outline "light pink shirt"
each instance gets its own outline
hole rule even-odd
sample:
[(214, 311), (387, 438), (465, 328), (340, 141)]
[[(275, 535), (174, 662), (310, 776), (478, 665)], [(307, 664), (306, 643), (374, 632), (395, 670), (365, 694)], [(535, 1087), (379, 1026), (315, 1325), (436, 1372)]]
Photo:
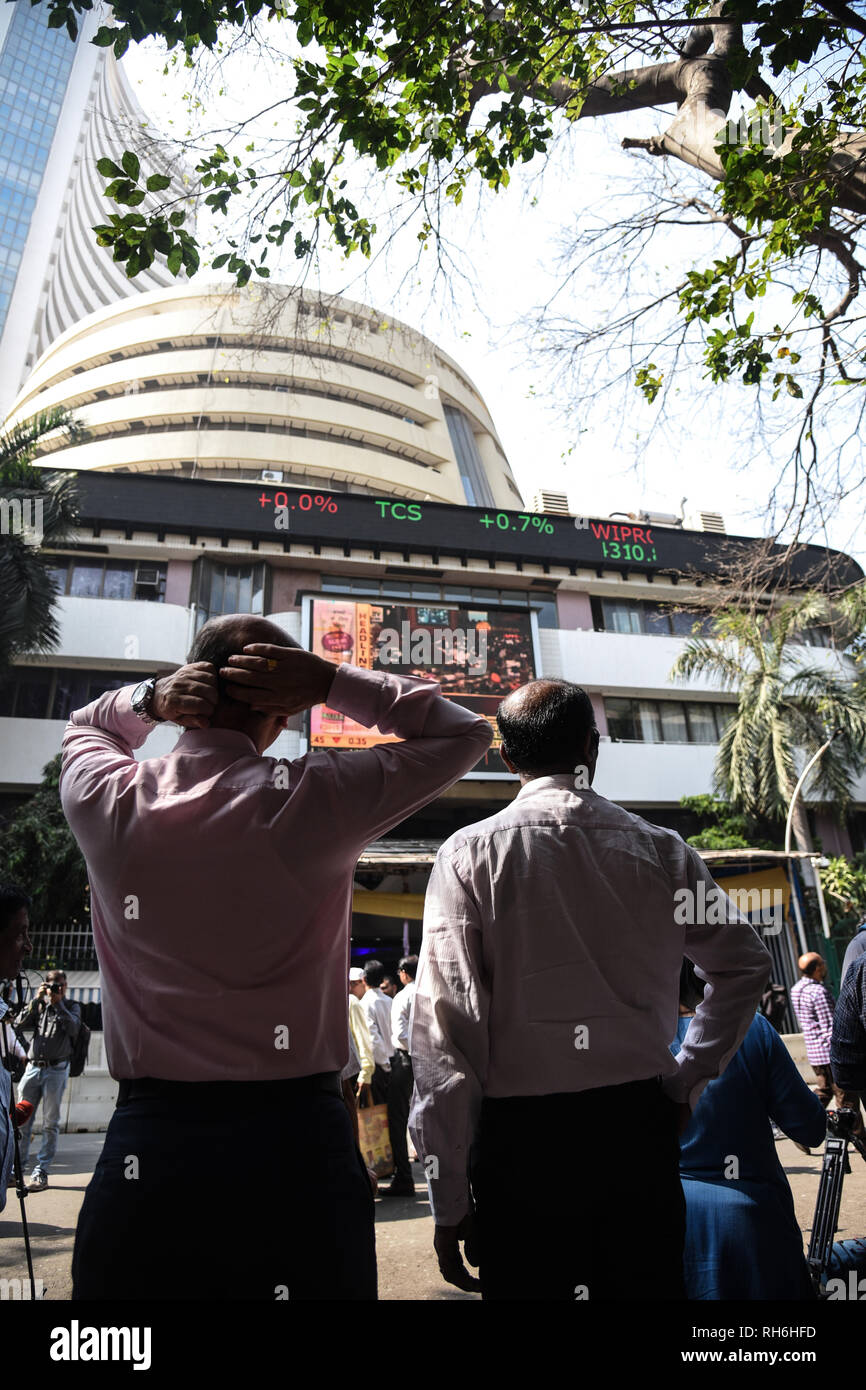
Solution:
[(108, 1067), (115, 1078), (154, 1077), (187, 1081), (273, 1079), (342, 1070), (348, 1058), (346, 991), (354, 868), (364, 848), (451, 785), (483, 756), (492, 738), (489, 723), (440, 695), (438, 683), (339, 666), (327, 703), (364, 726), (395, 734), (406, 741), (353, 752), (313, 751), (291, 762), (258, 756), (249, 736), (231, 730), (186, 730), (169, 755), (137, 762), (133, 754), (150, 730), (131, 710), (132, 686), (107, 694), (72, 715), (64, 737), (60, 788), (63, 809), (88, 864), (94, 937), (103, 981), (103, 1014)]
[[(494, 816), (457, 832), (440, 847), (428, 887), (410, 1037), (416, 1099), (410, 1123), (413, 1140), (427, 1167), (432, 1208), (438, 1225), (454, 1225), (469, 1209), (467, 1158), (477, 1131), (482, 1097), (532, 1096), (577, 1091), (662, 1076), (670, 1098), (694, 1106), (707, 1081), (721, 1073), (746, 1033), (770, 970), (771, 958), (746, 918), (725, 898), (731, 920), (719, 926), (678, 911), (675, 893), (686, 888), (699, 905), (698, 883), (718, 891), (701, 857), (673, 831), (655, 826), (588, 789), (576, 790), (572, 775), (541, 776), (524, 785), (512, 803)], [(688, 956), (710, 984), (675, 1061), (668, 1046), (677, 1033), (679, 976), (683, 956)], [(602, 1145), (606, 1136), (589, 1135), (586, 1143)]]

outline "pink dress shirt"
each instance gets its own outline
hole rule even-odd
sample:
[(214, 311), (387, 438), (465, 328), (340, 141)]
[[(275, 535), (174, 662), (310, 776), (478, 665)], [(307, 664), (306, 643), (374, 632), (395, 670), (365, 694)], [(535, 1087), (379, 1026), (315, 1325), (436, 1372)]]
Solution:
[(356, 752), (314, 751), (291, 762), (258, 755), (248, 735), (225, 729), (185, 730), (169, 755), (138, 762), (133, 755), (150, 730), (131, 710), (132, 687), (108, 693), (72, 715), (64, 736), (60, 789), (64, 812), (88, 864), (93, 931), (103, 982), (103, 1014), (109, 1070), (117, 1078), (153, 1077), (186, 1081), (277, 1079), (342, 1070), (347, 1060), (347, 988), (353, 873), (362, 849), (432, 799), (474, 766), (493, 737), (489, 723), (440, 695), (438, 683), (340, 665), (327, 703), (359, 723), (406, 740)]

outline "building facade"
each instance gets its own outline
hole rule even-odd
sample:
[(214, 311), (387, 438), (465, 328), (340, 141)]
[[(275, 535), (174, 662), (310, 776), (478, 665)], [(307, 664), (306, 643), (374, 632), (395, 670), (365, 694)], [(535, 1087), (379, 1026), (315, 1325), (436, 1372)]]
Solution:
[[(164, 266), (156, 264), (130, 281), (108, 251), (97, 247), (92, 226), (106, 220), (111, 207), (101, 195), (107, 181), (97, 173), (96, 161), (104, 155), (118, 160), (126, 148), (138, 154), (144, 173), (166, 173), (173, 181), (165, 197), (178, 198), (188, 206), (187, 173), (149, 124), (111, 50), (95, 47), (90, 41), (106, 14), (103, 5), (80, 17), (80, 34), (74, 43), (63, 29), (48, 29), (48, 7), (16, 3), (0, 8), (0, 409), (4, 414), (22, 381), (53, 338), (94, 309), (137, 293), (176, 283)], [(147, 195), (144, 210), (154, 203), (156, 195)]]
[[(479, 707), (490, 716), (511, 672), (565, 677), (584, 686), (591, 694), (603, 740), (596, 785), (603, 794), (663, 824), (681, 825), (680, 797), (710, 792), (718, 742), (736, 698), (699, 677), (674, 685), (669, 673), (695, 622), (693, 605), (714, 569), (748, 551), (748, 539), (644, 526), (626, 561), (609, 520), (571, 519), (513, 510), (400, 501), (394, 494), (337, 492), (262, 481), (241, 483), (93, 470), (78, 475), (82, 523), (72, 544), (50, 558), (58, 589), (62, 639), (55, 654), (19, 664), (0, 690), (0, 796), (17, 797), (38, 785), (43, 765), (58, 751), (67, 714), (108, 689), (182, 664), (195, 632), (207, 618), (234, 611), (261, 612), (307, 645), (314, 640), (311, 602), (319, 601), (330, 622), (339, 605), (345, 628), (360, 604), (397, 625), (406, 613), (413, 629), (446, 625), (452, 613), (490, 631), (493, 647), (504, 629), (513, 629), (515, 648), (487, 661), (491, 679), (477, 683)], [(460, 783), (406, 828), (408, 837), (439, 841), (459, 825), (489, 812), (514, 795), (514, 780), (491, 767)], [(845, 673), (846, 660), (816, 634), (803, 659)], [(272, 749), (275, 756), (298, 757), (309, 733), (298, 723)], [(851, 851), (847, 834), (822, 818), (817, 825), (827, 849)], [(866, 779), (859, 786), (851, 831), (862, 848)], [(828, 553), (805, 547), (798, 558), (801, 583)], [(168, 750), (177, 731), (161, 728), (147, 742), (149, 756)], [(849, 582), (861, 573), (852, 560), (836, 555), (837, 572)], [(395, 669), (408, 669), (417, 658), (413, 652)]]
[(288, 286), (261, 286), (239, 292), (233, 285), (188, 285), (137, 296), (82, 319), (52, 343), (28, 378), (9, 414), (12, 424), (55, 406), (65, 405), (88, 431), (88, 439), (71, 449), (60, 438), (43, 444), (39, 458), (46, 463), (54, 448), (63, 468), (171, 474), (176, 476), (254, 482), (271, 473), (282, 483), (445, 502), (513, 506), (522, 500), (486, 405), (458, 364), (422, 335), (370, 308), (342, 298), (316, 299)]

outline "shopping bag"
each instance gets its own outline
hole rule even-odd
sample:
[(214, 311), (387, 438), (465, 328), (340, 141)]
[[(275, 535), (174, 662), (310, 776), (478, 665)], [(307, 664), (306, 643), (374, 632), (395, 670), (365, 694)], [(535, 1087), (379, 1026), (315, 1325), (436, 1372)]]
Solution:
[(359, 1140), (360, 1151), (365, 1162), (376, 1174), (378, 1178), (390, 1176), (394, 1171), (394, 1164), (387, 1119), (387, 1105), (380, 1104), (358, 1110)]

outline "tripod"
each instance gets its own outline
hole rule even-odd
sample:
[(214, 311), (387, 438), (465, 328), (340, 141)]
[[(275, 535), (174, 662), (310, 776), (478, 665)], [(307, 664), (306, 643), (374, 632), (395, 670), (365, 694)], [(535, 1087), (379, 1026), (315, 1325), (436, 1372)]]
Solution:
[(850, 1169), (848, 1162), (848, 1143), (851, 1142), (866, 1162), (866, 1143), (852, 1132), (857, 1116), (852, 1109), (827, 1111), (827, 1132), (822, 1169), (810, 1242), (807, 1257), (808, 1268), (818, 1297), (826, 1297), (822, 1283), (833, 1254), (833, 1244), (838, 1222), (844, 1176)]

